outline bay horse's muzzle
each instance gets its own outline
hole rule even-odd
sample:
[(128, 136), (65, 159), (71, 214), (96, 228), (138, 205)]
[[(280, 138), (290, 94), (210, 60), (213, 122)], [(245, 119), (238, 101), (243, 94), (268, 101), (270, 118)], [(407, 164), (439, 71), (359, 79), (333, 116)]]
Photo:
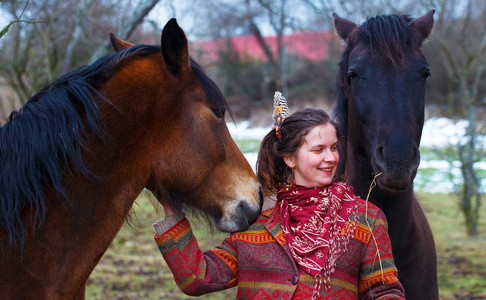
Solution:
[(246, 230), (254, 222), (255, 222), (259, 215), (263, 204), (263, 196), (260, 188), (258, 191), (258, 201), (253, 202), (245, 199), (230, 201), (225, 205), (225, 209), (226, 213), (222, 216), (214, 219), (216, 227), (220, 230), (226, 232), (233, 232)]

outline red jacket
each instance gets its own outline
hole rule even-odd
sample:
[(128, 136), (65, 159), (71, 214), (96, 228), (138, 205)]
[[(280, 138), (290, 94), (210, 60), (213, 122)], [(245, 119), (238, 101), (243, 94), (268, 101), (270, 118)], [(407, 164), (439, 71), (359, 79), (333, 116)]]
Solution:
[[(231, 234), (221, 245), (203, 253), (200, 249), (190, 227), (189, 221), (185, 218), (163, 234), (155, 236), (156, 242), (174, 276), (175, 281), (181, 290), (188, 295), (199, 295), (238, 286), (237, 299), (310, 299), (315, 278), (297, 266), (290, 252), (281, 228), (279, 209), (278, 205), (261, 214), (257, 220), (248, 230)], [(354, 238), (349, 240), (348, 251), (339, 256), (331, 282), (332, 291), (328, 293), (321, 289), (321, 299), (404, 299), (404, 290), (397, 277), (397, 270), (394, 264), (391, 246), (387, 230), (387, 222), (381, 210), (371, 203), (366, 203), (361, 199), (357, 200), (359, 220)]]

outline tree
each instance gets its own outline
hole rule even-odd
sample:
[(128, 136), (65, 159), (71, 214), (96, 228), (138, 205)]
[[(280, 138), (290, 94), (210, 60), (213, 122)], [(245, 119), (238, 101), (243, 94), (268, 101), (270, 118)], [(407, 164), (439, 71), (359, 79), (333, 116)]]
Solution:
[[(255, 36), (267, 59), (270, 67), (270, 77), (269, 94), (276, 90), (282, 91), (287, 95), (285, 75), (282, 69), (284, 54), (283, 36), (285, 29), (292, 26), (292, 19), (289, 15), (289, 6), (287, 0), (271, 1), (258, 0), (258, 1), (245, 0), (245, 3), (247, 11), (249, 31)], [(256, 19), (261, 11), (265, 13), (272, 28), (277, 33), (277, 52), (275, 55), (270, 46), (264, 41), (262, 32), (259, 27)], [(266, 96), (267, 92), (263, 95)]]
[[(201, 27), (210, 38), (227, 38), (229, 46), (231, 38), (238, 35), (250, 35), (254, 36), (265, 56), (264, 67), (258, 70), (263, 73), (258, 75), (263, 78), (263, 85), (259, 90), (259, 96), (255, 99), (266, 99), (273, 96), (275, 89), (287, 94), (287, 73), (285, 62), (288, 58), (286, 52), (286, 45), (283, 38), (285, 34), (295, 30), (302, 29), (306, 19), (301, 17), (312, 15), (312, 11), (307, 7), (296, 1), (286, 0), (248, 0), (226, 1), (217, 0), (209, 1), (205, 0), (199, 13), (201, 18), (205, 16), (206, 24)], [(276, 35), (277, 45), (275, 50), (265, 39), (265, 35)]]
[[(480, 216), (480, 209), (484, 192), (481, 186), (481, 179), (480, 174), (475, 164), (486, 159), (486, 152), (479, 141), (486, 135), (486, 126), (478, 108), (486, 104), (486, 99), (484, 87), (486, 83), (486, 33), (484, 29), (486, 25), (486, 2), (482, 0), (466, 0), (462, 1), (448, 0), (431, 0), (431, 4), (438, 8), (438, 20), (435, 30), (434, 39), (437, 43), (441, 60), (444, 65), (447, 77), (455, 87), (448, 95), (450, 99), (449, 111), (452, 118), (466, 120), (467, 124), (463, 136), (459, 138), (453, 149), (455, 153), (448, 156), (452, 164), (456, 158), (459, 162), (459, 167), (463, 180), (455, 185), (459, 201), (459, 207), (465, 217), (466, 230), (469, 235), (473, 236), (478, 234), (478, 224)], [(446, 156), (442, 150), (441, 155)]]
[[(27, 19), (43, 20), (37, 23), (17, 22), (15, 27), (9, 26), (8, 34), (4, 35), (0, 42), (0, 54), (2, 61), (0, 65), (0, 77), (6, 83), (2, 84), (9, 87), (14, 91), (15, 99), (15, 107), (10, 107), (9, 111), (24, 104), (33, 93), (57, 77), (81, 65), (91, 62), (94, 55), (103, 55), (107, 53), (108, 32), (115, 31), (120, 38), (127, 39), (137, 26), (141, 24), (144, 18), (160, 0), (141, 1), (109, 0), (101, 1), (91, 0), (71, 1), (57, 0), (32, 0), (26, 5), (24, 1), (7, 0), (2, 2), (2, 11), (10, 16), (14, 20), (19, 20), (23, 15)], [(92, 51), (101, 47), (101, 51)], [(4, 110), (3, 117), (8, 114)], [(7, 101), (2, 97), (2, 102)]]
[(16, 19), (12, 21), (7, 25), (0, 31), (0, 38), (1, 38), (9, 31), (10, 27), (16, 23), (21, 23), (19, 22), (28, 23), (34, 24), (38, 22), (36, 21), (30, 21), (22, 19), (22, 17), (28, 5), (29, 1), (27, 1), (27, 2), (24, 7), (24, 8), (21, 13)]
[[(135, 29), (143, 20), (159, 1), (160, 0), (151, 0), (149, 1), (142, 1), (137, 5), (135, 10), (131, 12), (128, 19), (126, 25), (117, 32), (117, 36), (121, 37), (123, 39), (127, 39), (132, 34)], [(98, 58), (103, 55), (106, 55), (108, 49), (111, 49), (111, 44), (107, 39), (103, 44), (99, 46), (97, 50), (93, 52), (93, 54), (91, 57), (90, 62), (94, 62)]]

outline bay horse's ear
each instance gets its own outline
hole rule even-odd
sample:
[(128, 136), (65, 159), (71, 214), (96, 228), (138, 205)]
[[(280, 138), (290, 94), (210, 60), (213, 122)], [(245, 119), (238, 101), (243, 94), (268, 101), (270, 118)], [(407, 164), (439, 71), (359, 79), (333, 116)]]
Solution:
[(131, 43), (123, 40), (114, 35), (113, 33), (109, 32), (109, 35), (111, 43), (115, 51), (117, 51), (125, 48), (132, 47), (134, 44)]
[(164, 60), (171, 72), (175, 75), (182, 73), (188, 70), (190, 66), (188, 48), (188, 42), (185, 34), (178, 24), (175, 18), (168, 21), (164, 28), (162, 32), (161, 41), (161, 49)]
[(416, 33), (417, 38), (420, 45), (428, 36), (429, 36), (433, 28), (434, 23), (434, 19), (433, 16), (435, 12), (435, 9), (432, 9), (423, 16), (416, 19), (412, 22), (410, 26), (413, 28)]
[(334, 26), (337, 33), (341, 39), (346, 40), (349, 36), (358, 26), (354, 23), (350, 21), (340, 17), (335, 13), (333, 13), (334, 22)]

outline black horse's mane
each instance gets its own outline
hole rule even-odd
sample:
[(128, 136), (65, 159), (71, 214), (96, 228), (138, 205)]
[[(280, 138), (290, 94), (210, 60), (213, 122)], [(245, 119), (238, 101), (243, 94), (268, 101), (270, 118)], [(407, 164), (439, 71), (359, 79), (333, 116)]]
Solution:
[[(99, 101), (109, 101), (97, 91), (117, 69), (125, 58), (145, 56), (160, 52), (160, 46), (136, 45), (100, 58), (91, 65), (81, 67), (62, 76), (46, 86), (30, 98), (22, 108), (11, 113), (6, 123), (0, 126), (0, 226), (7, 231), (10, 241), (1, 240), (0, 245), (16, 244), (23, 248), (26, 230), (21, 218), (21, 212), (26, 206), (30, 207), (33, 231), (37, 229), (45, 222), (46, 213), (45, 192), (46, 186), (52, 186), (60, 200), (69, 205), (69, 201), (63, 191), (61, 174), (62, 166), (69, 164), (87, 176), (93, 175), (84, 165), (81, 156), (81, 150), (84, 146), (84, 137), (88, 128), (101, 138), (105, 133), (99, 110)], [(224, 111), (228, 106), (219, 89), (196, 62), (191, 59), (191, 66), (195, 75), (201, 83), (215, 107)]]
[[(405, 57), (405, 52), (407, 48), (412, 46), (414, 42), (414, 32), (410, 25), (413, 20), (409, 15), (389, 14), (391, 15), (380, 15), (368, 18), (361, 26), (360, 30), (353, 33), (346, 39), (346, 48), (343, 52), (339, 64), (336, 82), (336, 87), (338, 94), (338, 98), (337, 105), (333, 113), (333, 117), (340, 126), (344, 147), (340, 154), (346, 153), (347, 140), (348, 98), (350, 95), (350, 81), (347, 75), (349, 62), (349, 55), (358, 42), (366, 44), (372, 53), (377, 53), (389, 60), (394, 67), (401, 68), (406, 68)], [(345, 161), (341, 160), (339, 173), (345, 173), (344, 167)]]

